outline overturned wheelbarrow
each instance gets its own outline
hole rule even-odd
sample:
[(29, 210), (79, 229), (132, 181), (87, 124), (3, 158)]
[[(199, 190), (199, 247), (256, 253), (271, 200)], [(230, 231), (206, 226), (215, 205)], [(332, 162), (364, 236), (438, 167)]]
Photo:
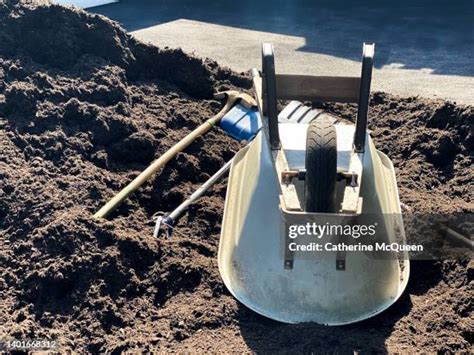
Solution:
[[(360, 218), (368, 216), (382, 230), (366, 244), (404, 242), (404, 230), (393, 165), (387, 156), (376, 149), (367, 131), (367, 117), (374, 50), (374, 45), (364, 45), (361, 77), (328, 77), (276, 74), (272, 46), (264, 43), (262, 54), (262, 71), (253, 70), (255, 94), (263, 122), (263, 128), (251, 143), (239, 152), (232, 161), (227, 192), (218, 257), (220, 273), (229, 291), (246, 306), (267, 317), (287, 323), (310, 322), (331, 325), (347, 324), (368, 318), (386, 309), (396, 301), (405, 289), (409, 275), (409, 263), (406, 255), (382, 256), (378, 253), (325, 250), (310, 254), (294, 249), (294, 239), (288, 232), (295, 226), (304, 226), (310, 223), (356, 225)], [(359, 104), (355, 125), (339, 123), (337, 118), (303, 104), (299, 101), (326, 102), (350, 102)], [(320, 235), (315, 240), (335, 245), (341, 241), (341, 236)], [(277, 99), (293, 100), (278, 114)]]

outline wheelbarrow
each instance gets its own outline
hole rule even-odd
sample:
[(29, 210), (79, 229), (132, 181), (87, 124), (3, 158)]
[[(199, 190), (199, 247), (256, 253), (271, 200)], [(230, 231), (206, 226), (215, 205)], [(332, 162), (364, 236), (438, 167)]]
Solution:
[[(288, 231), (295, 226), (341, 224), (356, 225), (365, 215), (375, 218), (381, 231), (375, 237), (376, 243), (406, 242), (394, 169), (390, 159), (376, 148), (367, 130), (367, 118), (374, 52), (374, 45), (363, 45), (362, 72), (360, 77), (342, 77), (275, 74), (273, 46), (264, 43), (262, 51), (262, 71), (252, 70), (255, 95), (263, 126), (251, 143), (237, 153), (231, 164), (218, 255), (219, 270), (225, 284), (231, 293), (247, 307), (267, 317), (286, 323), (313, 322), (329, 325), (340, 325), (360, 321), (378, 314), (393, 304), (400, 296), (406, 287), (409, 275), (409, 264), (407, 256), (380, 257), (377, 253), (325, 250), (308, 254), (290, 247), (294, 241)], [(341, 122), (338, 118), (303, 104), (304, 101), (358, 103), (358, 110), (355, 125)], [(341, 241), (341, 236), (320, 235), (316, 240), (335, 245)], [(277, 102), (279, 100), (292, 100), (278, 113)], [(301, 237), (309, 238), (308, 232)]]

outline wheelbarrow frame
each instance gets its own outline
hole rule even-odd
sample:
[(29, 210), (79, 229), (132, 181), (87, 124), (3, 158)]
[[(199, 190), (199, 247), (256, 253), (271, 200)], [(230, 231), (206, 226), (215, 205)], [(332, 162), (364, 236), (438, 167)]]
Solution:
[[(220, 273), (230, 292), (248, 307), (268, 317), (288, 323), (311, 321), (332, 325), (352, 323), (373, 316), (390, 306), (402, 293), (408, 280), (409, 268), (408, 260), (374, 260), (366, 255), (337, 253), (334, 264), (325, 259), (299, 259), (295, 263), (295, 256), (285, 248), (278, 247), (288, 243), (287, 229), (288, 223), (303, 223), (330, 215), (343, 218), (357, 218), (365, 210), (372, 209), (371, 201), (381, 202), (389, 213), (401, 213), (393, 166), (384, 154), (376, 150), (371, 139), (367, 135), (367, 118), (374, 45), (364, 45), (362, 72), (361, 78), (276, 74), (272, 45), (264, 44), (262, 54), (262, 71), (252, 70), (256, 100), (262, 117), (263, 128), (253, 142), (238, 153), (231, 167), (218, 256)], [(295, 170), (293, 162), (288, 160), (284, 149), (287, 143), (285, 136), (287, 127), (281, 132), (277, 103), (277, 99), (294, 100), (308, 100), (314, 102), (349, 102), (359, 104), (356, 126), (346, 125), (343, 129), (350, 156), (344, 170), (337, 173), (347, 180), (340, 212), (328, 214), (307, 212), (303, 210), (293, 179), (302, 175), (302, 171)], [(369, 166), (364, 192), (371, 183), (378, 192), (367, 197), (368, 203), (364, 205), (361, 195), (363, 165)], [(397, 226), (404, 238), (403, 224)], [(352, 308), (351, 297), (361, 298), (353, 301), (356, 305)], [(385, 191), (385, 182), (389, 185), (389, 191)], [(346, 258), (350, 266), (346, 269)], [(302, 124), (297, 130), (305, 129)]]
[[(252, 70), (254, 87), (257, 102), (262, 116), (267, 116), (269, 140), (275, 162), (275, 167), (281, 183), (281, 205), (284, 213), (297, 212), (303, 211), (295, 190), (289, 183), (292, 177), (300, 175), (300, 171), (293, 171), (289, 168), (287, 160), (281, 147), (277, 103), (278, 99), (322, 102), (357, 103), (358, 107), (353, 144), (348, 171), (338, 172), (350, 181), (345, 188), (341, 211), (342, 214), (361, 214), (363, 200), (360, 196), (360, 188), (362, 183), (364, 151), (366, 142), (369, 100), (375, 48), (374, 44), (363, 44), (361, 77), (337, 76), (321, 76), (286, 74), (276, 74), (274, 52), (272, 44), (264, 43), (262, 47), (262, 72)], [(285, 260), (285, 267), (291, 267), (293, 261)], [(337, 261), (338, 268), (344, 268), (344, 261)]]
[[(272, 150), (277, 150), (281, 147), (278, 129), (278, 117), (277, 100), (294, 100), (318, 102), (358, 103), (358, 108), (354, 141), (354, 147), (357, 152), (363, 152), (366, 138), (366, 134), (370, 93), (375, 45), (364, 43), (363, 49), (361, 77), (335, 76), (318, 76), (291, 74), (276, 74), (273, 45), (265, 42), (262, 47), (262, 70), (261, 74), (255, 69), (253, 70), (254, 88), (257, 94), (257, 101), (262, 114), (268, 118), (268, 127), (270, 143)], [(261, 81), (255, 81), (260, 75)]]

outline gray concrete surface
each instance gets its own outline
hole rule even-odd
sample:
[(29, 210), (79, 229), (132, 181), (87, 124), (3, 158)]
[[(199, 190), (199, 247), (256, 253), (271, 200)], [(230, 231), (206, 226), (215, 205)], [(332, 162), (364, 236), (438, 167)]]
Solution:
[(453, 100), (459, 103), (474, 104), (474, 27), (472, 23), (474, 16), (474, 6), (472, 1), (458, 1), (455, 5), (445, 1), (397, 1), (395, 5), (384, 2), (336, 1), (251, 1), (227, 2), (181, 0), (170, 2), (165, 0), (137, 1), (122, 0), (118, 3), (93, 8), (88, 10), (103, 14), (119, 22), (135, 36), (141, 40), (162, 47), (181, 47), (200, 56), (209, 57), (237, 71), (245, 71), (253, 67), (260, 67), (260, 47), (262, 42), (271, 42), (275, 46), (277, 72), (310, 73), (324, 75), (360, 75), (361, 46), (364, 41), (376, 43), (376, 55), (373, 90), (381, 90), (404, 96), (415, 95)]

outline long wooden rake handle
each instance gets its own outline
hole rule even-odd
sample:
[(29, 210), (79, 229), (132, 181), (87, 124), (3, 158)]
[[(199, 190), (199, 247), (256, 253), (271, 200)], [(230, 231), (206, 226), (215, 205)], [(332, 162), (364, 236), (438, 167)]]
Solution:
[(226, 113), (230, 110), (237, 100), (241, 98), (241, 97), (237, 91), (233, 94), (227, 94), (227, 101), (224, 107), (215, 115), (190, 133), (161, 156), (157, 159), (124, 188), (103, 206), (99, 211), (94, 214), (94, 218), (105, 218), (132, 193), (148, 180), (176, 155), (187, 147), (198, 137), (206, 133), (221, 120)]

